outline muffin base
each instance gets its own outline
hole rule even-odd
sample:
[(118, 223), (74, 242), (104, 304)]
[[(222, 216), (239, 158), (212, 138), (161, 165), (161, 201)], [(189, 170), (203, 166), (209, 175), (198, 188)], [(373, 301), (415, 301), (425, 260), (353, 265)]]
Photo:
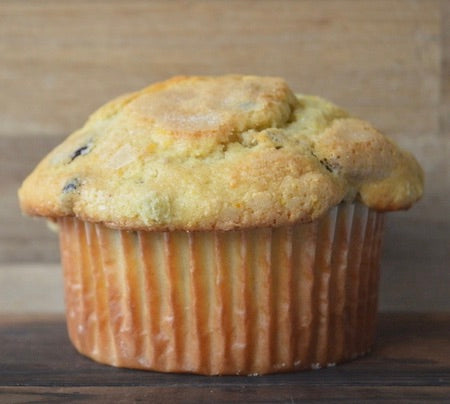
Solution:
[(380, 249), (384, 215), (359, 204), (340, 204), (316, 222), (273, 228), (260, 228), (222, 232), (216, 231), (182, 232), (121, 231), (69, 217), (59, 218), (61, 251), (64, 270), (67, 324), (70, 338), (79, 352), (99, 362), (115, 366), (169, 372), (188, 372), (212, 375), (221, 374), (260, 374), (326, 367), (361, 356), (370, 350), (374, 340), (377, 306)]

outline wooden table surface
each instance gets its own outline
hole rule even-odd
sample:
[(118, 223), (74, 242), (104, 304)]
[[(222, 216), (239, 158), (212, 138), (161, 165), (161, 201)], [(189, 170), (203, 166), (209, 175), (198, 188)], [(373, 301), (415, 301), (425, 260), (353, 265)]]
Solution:
[(0, 319), (0, 402), (10, 403), (21, 402), (103, 402), (150, 402), (154, 403), (179, 402), (193, 403), (208, 402), (282, 402), (291, 403), (303, 400), (358, 402), (450, 402), (450, 314), (400, 314), (386, 313), (380, 315), (377, 344), (372, 354), (364, 358), (332, 368), (313, 371), (254, 377), (233, 376), (211, 377), (181, 374), (167, 374), (114, 368), (98, 364), (77, 354), (67, 337), (64, 321), (61, 317), (33, 319), (18, 317)]

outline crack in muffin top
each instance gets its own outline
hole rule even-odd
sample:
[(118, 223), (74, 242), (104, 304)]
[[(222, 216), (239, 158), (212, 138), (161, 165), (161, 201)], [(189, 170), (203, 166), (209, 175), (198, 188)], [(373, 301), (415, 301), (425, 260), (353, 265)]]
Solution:
[(423, 190), (423, 173), (416, 160), (366, 122), (352, 117), (346, 111), (318, 97), (294, 94), (282, 78), (228, 75), (216, 77), (176, 77), (113, 100), (94, 113), (82, 128), (71, 135), (45, 158), (24, 182), (18, 193), (22, 208), (28, 214), (50, 217), (75, 216), (85, 221), (101, 222), (111, 227), (126, 229), (167, 230), (226, 230), (313, 221), (342, 201), (359, 201), (374, 209), (383, 211), (409, 208), (421, 195)]

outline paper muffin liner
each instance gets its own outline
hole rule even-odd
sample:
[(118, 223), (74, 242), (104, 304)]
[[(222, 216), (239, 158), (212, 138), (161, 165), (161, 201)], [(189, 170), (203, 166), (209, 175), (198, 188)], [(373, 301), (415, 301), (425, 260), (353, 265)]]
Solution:
[(115, 366), (171, 372), (189, 372), (205, 374), (258, 374), (325, 367), (357, 357), (369, 351), (374, 340), (377, 305), (380, 248), (384, 214), (372, 211), (360, 204), (340, 204), (316, 222), (271, 228), (259, 228), (225, 232), (213, 231), (183, 232), (122, 231), (68, 217), (59, 219), (61, 249), (64, 272), (67, 321), (70, 338), (78, 351), (97, 361)]

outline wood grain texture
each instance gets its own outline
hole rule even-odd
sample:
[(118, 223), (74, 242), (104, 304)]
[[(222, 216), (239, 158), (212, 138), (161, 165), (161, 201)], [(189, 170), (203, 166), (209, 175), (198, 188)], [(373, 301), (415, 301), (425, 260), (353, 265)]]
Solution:
[(62, 271), (59, 265), (40, 264), (40, 265), (13, 265), (0, 265), (0, 316), (13, 313), (26, 313), (35, 315), (42, 313), (63, 313), (64, 309)]
[(49, 230), (44, 220), (35, 218), (31, 219), (22, 215), (18, 203), (17, 190), (22, 180), (39, 161), (40, 157), (44, 155), (49, 149), (57, 145), (61, 138), (52, 137), (48, 138), (30, 137), (0, 137), (0, 196), (1, 200), (0, 207), (0, 262), (5, 263), (22, 262), (57, 262), (59, 258), (57, 234)]
[(255, 3), (251, 0), (237, 1), (161, 1), (145, 2), (133, 0), (126, 3), (105, 1), (78, 1), (67, 4), (56, 1), (27, 2), (1, 2), (1, 84), (4, 92), (0, 104), (2, 115), (0, 133), (7, 135), (60, 135), (78, 127), (95, 107), (112, 97), (175, 74), (217, 74), (231, 72), (280, 75), (286, 78), (297, 91), (317, 93), (328, 97), (373, 120), (380, 127), (393, 134), (435, 132), (438, 128), (438, 119), (440, 52), (440, 10), (438, 1), (382, 0), (378, 2), (345, 0), (306, 1), (266, 0)]
[(99, 403), (112, 402), (125, 404), (130, 403), (149, 402), (157, 404), (176, 403), (270, 403), (286, 403), (293, 404), (313, 401), (320, 404), (350, 402), (359, 402), (388, 403), (403, 402), (420, 404), (434, 402), (443, 403), (447, 401), (450, 394), (450, 387), (444, 386), (372, 386), (362, 385), (348, 386), (334, 385), (325, 387), (321, 384), (304, 386), (300, 387), (282, 383), (271, 385), (252, 383), (247, 386), (233, 385), (204, 387), (179, 385), (167, 387), (152, 386), (148, 387), (117, 387), (113, 386), (97, 387), (61, 387), (57, 388), (39, 387), (0, 387), (1, 398), (7, 403), (87, 403)]
[[(440, 112), (440, 130), (442, 135), (448, 138), (450, 137), (450, 1), (441, 0), (441, 47), (442, 51), (441, 60), (441, 89)], [(447, 157), (449, 151), (447, 148)]]
[[(104, 0), (61, 2), (55, 0), (31, 1), (0, 1), (0, 263), (38, 263), (59, 261), (57, 240), (42, 221), (23, 218), (17, 205), (16, 191), (23, 178), (50, 149), (83, 123), (89, 113), (110, 98), (176, 74), (218, 74), (232, 72), (277, 75), (285, 77), (296, 91), (325, 96), (371, 122), (414, 153), (425, 168), (427, 184), (425, 198), (409, 212), (390, 216), (383, 274), (395, 267), (383, 281), (382, 307), (427, 310), (434, 306), (450, 309), (450, 302), (442, 292), (442, 284), (448, 275), (442, 260), (449, 244), (450, 218), (448, 214), (450, 190), (450, 2), (446, 0), (307, 0), (217, 1), (183, 0), (146, 2), (135, 0), (125, 2)], [(418, 244), (408, 247), (403, 241), (399, 250), (389, 244), (412, 238)], [(10, 288), (4, 281), (0, 288)]]
[(321, 402), (392, 402), (396, 401), (419, 402), (445, 401), (450, 395), (450, 352), (448, 344), (449, 314), (381, 314), (377, 344), (370, 356), (337, 367), (313, 371), (253, 377), (230, 376), (218, 377), (209, 377), (180, 374), (168, 374), (120, 369), (100, 365), (79, 355), (69, 343), (63, 321), (57, 318), (32, 322), (18, 318), (0, 319), (0, 357), (0, 396), (3, 402), (110, 402), (136, 402), (141, 400), (164, 403), (168, 401), (175, 402), (299, 402), (303, 400), (317, 400)]

